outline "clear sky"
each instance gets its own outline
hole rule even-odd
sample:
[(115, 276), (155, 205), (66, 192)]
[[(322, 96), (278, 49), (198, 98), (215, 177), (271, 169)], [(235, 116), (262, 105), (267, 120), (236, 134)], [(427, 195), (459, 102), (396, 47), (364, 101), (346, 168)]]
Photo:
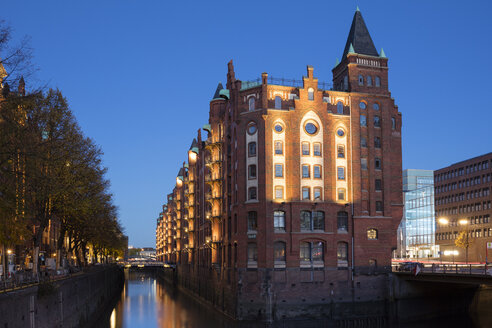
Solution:
[(198, 128), (207, 123), (209, 102), (219, 81), (226, 82), (227, 61), (233, 58), (237, 78), (244, 80), (254, 79), (267, 71), (271, 76), (300, 79), (306, 72), (306, 65), (313, 65), (315, 77), (330, 83), (336, 58), (341, 57), (355, 8), (359, 6), (378, 51), (383, 48), (389, 60), (390, 90), (403, 116), (403, 168), (437, 169), (458, 161), (492, 151), (492, 107), (487, 100), (492, 92), (491, 36), (492, 24), (490, 17), (492, 1), (434, 1), (423, 0), (401, 1), (192, 1), (108, 0), (88, 1), (18, 0), (2, 2), (0, 14), (15, 30), (15, 36), (31, 35), (35, 63), (38, 67), (35, 84), (46, 83), (62, 90), (85, 133), (96, 140), (105, 152), (104, 159), (121, 220), (133, 246), (155, 246), (155, 223), (166, 195), (171, 191), (180, 165), (186, 158), (186, 153)]

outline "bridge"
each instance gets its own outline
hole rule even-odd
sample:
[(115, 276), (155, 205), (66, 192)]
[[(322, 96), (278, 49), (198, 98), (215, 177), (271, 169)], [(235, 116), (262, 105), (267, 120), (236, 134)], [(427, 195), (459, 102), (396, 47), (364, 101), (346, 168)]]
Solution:
[(129, 261), (121, 263), (119, 264), (125, 268), (146, 268), (153, 267), (151, 268), (162, 267), (169, 267), (170, 265), (163, 263), (165, 262), (156, 261), (145, 260), (141, 261)]

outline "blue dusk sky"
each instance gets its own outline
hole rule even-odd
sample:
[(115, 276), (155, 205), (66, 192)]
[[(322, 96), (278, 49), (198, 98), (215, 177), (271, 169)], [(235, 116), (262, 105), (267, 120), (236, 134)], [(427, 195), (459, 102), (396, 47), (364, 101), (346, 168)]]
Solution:
[(56, 86), (65, 94), (84, 132), (95, 140), (102, 148), (120, 218), (133, 246), (155, 246), (155, 223), (166, 196), (172, 189), (178, 170), (198, 129), (208, 121), (209, 102), (219, 81), (226, 82), (227, 61), (233, 59), (238, 80), (258, 79), (262, 71), (276, 77), (301, 79), (306, 73), (306, 65), (314, 65), (314, 74), (321, 81), (331, 82), (335, 60), (341, 58), (355, 9), (359, 6), (377, 49), (383, 48), (389, 60), (389, 80), (390, 90), (403, 117), (403, 168), (438, 169), (458, 161), (492, 151), (492, 107), (487, 100), (491, 92), (492, 67), (490, 63), (492, 26), (492, 1), (432, 1), (424, 0), (402, 1), (187, 1), (107, 0), (91, 1), (18, 0), (2, 2), (0, 16), (15, 29), (16, 39), (29, 34), (34, 51), (34, 62), (39, 70), (28, 84)]

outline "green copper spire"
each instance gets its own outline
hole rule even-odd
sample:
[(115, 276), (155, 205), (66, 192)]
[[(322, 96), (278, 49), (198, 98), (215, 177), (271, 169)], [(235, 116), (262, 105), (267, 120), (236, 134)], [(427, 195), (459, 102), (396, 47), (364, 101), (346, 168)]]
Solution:
[(339, 65), (340, 62), (338, 58), (336, 58), (336, 66)]
[(360, 12), (360, 10), (358, 6), (357, 5), (356, 12)]
[(383, 58), (387, 58), (383, 49), (384, 48), (381, 48), (380, 57)]
[(348, 53), (350, 54), (351, 53), (355, 53), (352, 43), (350, 43), (350, 45)]

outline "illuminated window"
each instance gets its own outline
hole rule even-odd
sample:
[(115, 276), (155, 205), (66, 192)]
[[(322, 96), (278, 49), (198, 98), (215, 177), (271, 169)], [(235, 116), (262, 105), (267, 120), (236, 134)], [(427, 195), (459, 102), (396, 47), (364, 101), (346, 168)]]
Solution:
[(322, 177), (321, 170), (321, 166), (319, 165), (314, 165), (313, 168), (313, 174), (314, 178), (320, 178)]
[(340, 261), (347, 261), (348, 257), (348, 244), (345, 242), (338, 242), (337, 245), (337, 260)]
[(337, 179), (340, 180), (345, 180), (345, 168), (343, 167), (338, 167), (337, 170)]
[(275, 99), (275, 109), (281, 109), (281, 102), (282, 100), (280, 96), (276, 96)]
[(302, 142), (302, 155), (309, 155), (310, 153), (310, 146), (309, 142)]
[(274, 231), (278, 232), (285, 231), (285, 212), (283, 211), (274, 211)]
[(249, 107), (249, 111), (253, 111), (255, 108), (255, 99), (252, 95), (252, 97), (250, 97), (248, 101)]
[(345, 147), (342, 145), (338, 145), (337, 148), (338, 151), (336, 152), (338, 153), (337, 156), (339, 158), (345, 158)]
[(278, 155), (282, 155), (283, 153), (283, 142), (281, 141), (275, 141), (275, 154)]
[(302, 199), (305, 200), (309, 200), (310, 198), (310, 188), (308, 187), (302, 187)]
[(337, 104), (337, 113), (339, 114), (343, 114), (344, 112), (343, 107), (344, 107), (342, 102), (340, 100)]
[(338, 200), (345, 200), (346, 195), (346, 191), (345, 188), (338, 188)]
[(314, 100), (314, 90), (313, 88), (309, 88), (308, 91), (308, 100)]
[(248, 145), (248, 156), (252, 157), (255, 156), (256, 156), (256, 142), (250, 142)]
[(281, 199), (285, 198), (283, 196), (283, 187), (281, 186), (276, 186), (275, 189), (275, 199)]
[(319, 143), (313, 143), (313, 155), (316, 156), (321, 156), (321, 144)]
[(281, 164), (275, 164), (275, 177), (283, 177), (283, 165)]
[(302, 166), (302, 178), (309, 178), (310, 176), (310, 166), (306, 164), (305, 164), (303, 165)]
[(367, 236), (368, 240), (377, 240), (378, 238), (378, 231), (375, 229), (372, 228), (367, 230)]
[(348, 213), (344, 211), (341, 211), (337, 213), (337, 228), (338, 232), (344, 232), (348, 231)]
[(285, 262), (286, 256), (286, 246), (285, 242), (279, 241), (278, 241), (274, 243), (274, 261), (277, 262)]

